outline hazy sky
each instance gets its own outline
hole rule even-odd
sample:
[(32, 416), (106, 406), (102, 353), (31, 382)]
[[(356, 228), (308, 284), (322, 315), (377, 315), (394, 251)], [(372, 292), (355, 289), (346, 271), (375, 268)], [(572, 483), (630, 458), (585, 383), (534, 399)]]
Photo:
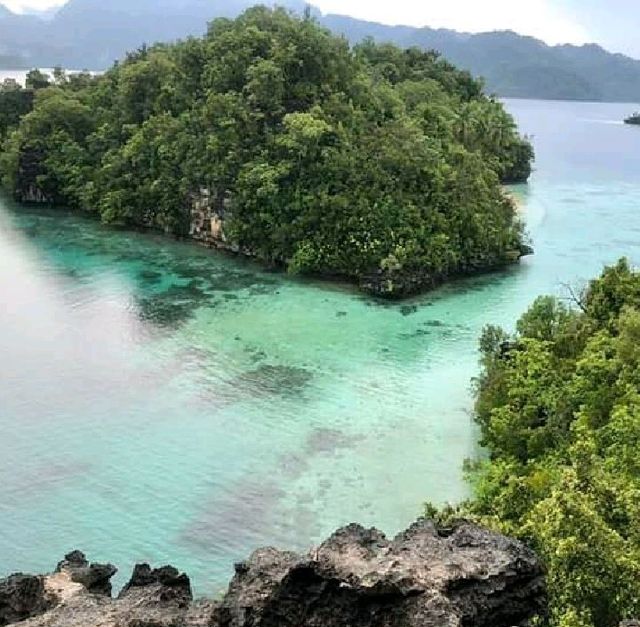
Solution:
[[(469, 31), (480, 31), (500, 29), (511, 29), (521, 33), (535, 36), (551, 43), (581, 43), (594, 41), (613, 51), (620, 51), (640, 58), (640, 39), (637, 34), (640, 29), (640, 0), (310, 0), (325, 12), (339, 13), (391, 24), (408, 24), (420, 26), (445, 27)], [(5, 5), (14, 10), (20, 10), (26, 5), (35, 8), (45, 8), (61, 3), (61, 0), (4, 0)]]

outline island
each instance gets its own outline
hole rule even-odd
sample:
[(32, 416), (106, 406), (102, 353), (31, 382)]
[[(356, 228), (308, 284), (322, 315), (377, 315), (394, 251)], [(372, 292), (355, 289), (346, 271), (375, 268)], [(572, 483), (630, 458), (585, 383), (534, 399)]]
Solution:
[(27, 107), (28, 113), (0, 116), (0, 137), (4, 136), (0, 167), (4, 187), (19, 201), (63, 205), (92, 213), (108, 224), (155, 229), (248, 256), (293, 273), (346, 280), (379, 297), (400, 297), (430, 289), (448, 279), (504, 268), (531, 252), (518, 211), (502, 186), (528, 180), (534, 151), (500, 101), (484, 93), (482, 83), (434, 53), (366, 41), (354, 47), (318, 24), (309, 12), (299, 18), (282, 9), (255, 7), (235, 19), (214, 19), (203, 38), (139, 48), (98, 78), (85, 74), (69, 76), (57, 69), (51, 82), (37, 71), (30, 74), (28, 84), (35, 98), (17, 97), (15, 85), (3, 89), (0, 98)]

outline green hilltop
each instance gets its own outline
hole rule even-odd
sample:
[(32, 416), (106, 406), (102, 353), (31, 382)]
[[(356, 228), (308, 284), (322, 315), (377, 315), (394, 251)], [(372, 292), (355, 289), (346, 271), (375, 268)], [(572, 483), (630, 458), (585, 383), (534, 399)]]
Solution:
[[(297, 18), (280, 9), (254, 8), (237, 19), (214, 20), (205, 37), (174, 44), (141, 48), (98, 78), (57, 72), (52, 87), (36, 71), (29, 76), (30, 91), (37, 91), (33, 111), (23, 116), (16, 129), (8, 117), (4, 124), (6, 138), (0, 164), (5, 186), (20, 199), (60, 203), (95, 213), (106, 223), (155, 228), (183, 237), (191, 234), (194, 198), (204, 189), (218, 218), (224, 218), (224, 244), (295, 273), (344, 277), (381, 296), (400, 296), (431, 287), (448, 278), (504, 267), (529, 252), (513, 202), (504, 194), (501, 183), (526, 181), (531, 171), (532, 149), (500, 102), (483, 94), (482, 84), (433, 53), (367, 42), (353, 48), (308, 17)], [(16, 99), (15, 89), (10, 86), (3, 97)]]

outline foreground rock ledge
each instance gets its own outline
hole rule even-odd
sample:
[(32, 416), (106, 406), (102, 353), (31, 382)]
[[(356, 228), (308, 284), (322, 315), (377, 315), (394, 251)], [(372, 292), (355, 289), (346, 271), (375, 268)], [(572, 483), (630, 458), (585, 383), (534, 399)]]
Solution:
[(546, 597), (542, 568), (534, 553), (521, 543), (463, 521), (445, 530), (424, 519), (391, 541), (375, 529), (367, 530), (355, 524), (340, 530), (318, 548), (305, 556), (266, 548), (255, 552), (248, 561), (238, 564), (227, 594), (221, 601), (193, 601), (189, 578), (170, 566), (155, 570), (147, 565), (137, 565), (131, 580), (116, 599), (111, 599), (109, 581), (115, 572), (114, 566), (89, 564), (79, 551), (69, 554), (53, 575), (35, 577), (16, 575), (0, 581), (0, 625), (19, 624), (23, 627), (425, 627), (510, 627), (527, 625), (532, 617), (545, 613)]

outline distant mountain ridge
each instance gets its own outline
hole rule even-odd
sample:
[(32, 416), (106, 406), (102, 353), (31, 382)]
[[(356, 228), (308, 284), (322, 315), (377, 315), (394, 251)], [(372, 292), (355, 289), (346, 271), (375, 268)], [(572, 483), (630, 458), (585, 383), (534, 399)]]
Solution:
[[(550, 46), (539, 40), (507, 31), (472, 34), (443, 29), (390, 26), (339, 15), (323, 15), (313, 10), (319, 21), (328, 28), (344, 35), (353, 43), (368, 37), (401, 45), (436, 49), (455, 64), (485, 78), (488, 90), (502, 96), (535, 98), (633, 102), (640, 101), (640, 61), (620, 54), (613, 54), (594, 44), (583, 46), (566, 45)], [(138, 48), (141, 44), (172, 40), (202, 33), (208, 21), (216, 17), (233, 17), (254, 4), (255, 0), (94, 0), (70, 0), (52, 17), (45, 19), (32, 15), (15, 15), (0, 3), (0, 64), (29, 67), (61, 65), (72, 68), (104, 69), (130, 50)], [(303, 11), (307, 4), (302, 0), (267, 0), (266, 4), (283, 4), (294, 11)]]
[(628, 102), (640, 100), (640, 61), (621, 54), (613, 54), (594, 44), (580, 46), (570, 45), (550, 46), (537, 39), (508, 31), (501, 31), (473, 34), (444, 29), (420, 28), (401, 26), (391, 26), (359, 20), (345, 16), (327, 15), (321, 21), (333, 31), (343, 34), (355, 42), (370, 36), (379, 41), (389, 41), (405, 47), (412, 46), (436, 49), (453, 63), (485, 78), (489, 90), (506, 97), (540, 98), (544, 99), (603, 100)]

